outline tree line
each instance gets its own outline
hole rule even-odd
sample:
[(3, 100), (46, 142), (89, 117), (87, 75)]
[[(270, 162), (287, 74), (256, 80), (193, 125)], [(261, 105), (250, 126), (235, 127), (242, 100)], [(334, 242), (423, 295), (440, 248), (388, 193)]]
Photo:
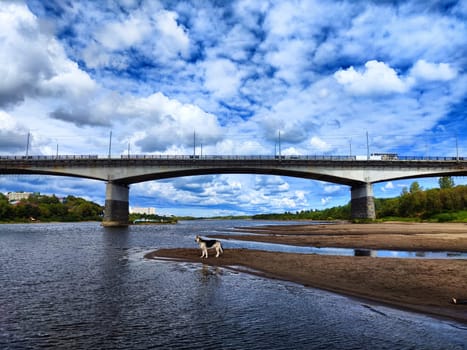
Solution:
[[(424, 190), (416, 181), (411, 184), (409, 188), (404, 187), (401, 193), (398, 197), (390, 198), (375, 198), (375, 202), (376, 218), (383, 219), (429, 221), (447, 222), (452, 221), (467, 222), (467, 186), (463, 185), (455, 186), (453, 179), (449, 176), (439, 178), (439, 188)], [(299, 220), (351, 220), (351, 208), (349, 203), (345, 205), (321, 210), (307, 210), (294, 212), (287, 212), (279, 214), (263, 214), (252, 216), (256, 219)]]
[(449, 221), (467, 221), (467, 186), (463, 185), (455, 186), (453, 180), (449, 177), (442, 177), (439, 181), (440, 188), (423, 190), (417, 182), (413, 182), (409, 188), (404, 188), (399, 196), (395, 198), (385, 199), (377, 199), (375, 203), (377, 217), (390, 217), (413, 218), (424, 220), (429, 220), (442, 222)]
[(18, 202), (14, 203), (10, 203), (8, 199), (4, 194), (0, 194), (0, 222), (16, 222), (43, 221), (47, 222), (56, 221), (98, 221), (102, 220), (103, 207), (93, 202), (88, 201), (84, 199), (72, 196), (67, 196), (61, 200), (54, 195), (50, 196), (38, 194), (32, 194), (26, 199), (22, 199)]

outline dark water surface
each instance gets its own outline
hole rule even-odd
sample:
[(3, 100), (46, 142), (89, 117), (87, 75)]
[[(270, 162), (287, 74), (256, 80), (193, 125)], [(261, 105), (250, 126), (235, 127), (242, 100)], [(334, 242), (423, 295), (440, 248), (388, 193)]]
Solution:
[(95, 223), (11, 225), (0, 225), (0, 349), (288, 349), (467, 349), (467, 326), (451, 321), (445, 321), (364, 302), (290, 283), (266, 279), (200, 264), (194, 264), (145, 260), (143, 256), (146, 252), (163, 247), (195, 247), (193, 239), (196, 233), (204, 235), (242, 225), (251, 226), (252, 221), (196, 221), (164, 226), (135, 226), (119, 229), (106, 229)]

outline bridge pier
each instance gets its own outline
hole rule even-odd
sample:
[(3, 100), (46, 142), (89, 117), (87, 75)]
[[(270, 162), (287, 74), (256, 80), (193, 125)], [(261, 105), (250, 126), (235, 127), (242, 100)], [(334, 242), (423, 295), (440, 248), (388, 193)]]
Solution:
[(102, 225), (108, 227), (128, 226), (129, 222), (129, 186), (115, 182), (109, 181), (106, 185), (106, 196), (104, 214)]
[(351, 215), (352, 219), (376, 219), (375, 207), (374, 200), (373, 187), (372, 183), (364, 183), (366, 184), (351, 186)]

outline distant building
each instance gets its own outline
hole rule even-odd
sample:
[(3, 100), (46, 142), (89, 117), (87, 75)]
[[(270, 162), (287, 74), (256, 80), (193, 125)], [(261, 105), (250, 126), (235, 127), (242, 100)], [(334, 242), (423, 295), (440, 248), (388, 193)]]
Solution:
[(15, 202), (19, 201), (23, 199), (27, 199), (34, 193), (28, 192), (8, 192), (7, 195), (9, 202)]
[(153, 207), (130, 207), (130, 213), (133, 214), (138, 214), (155, 215), (156, 213), (156, 209)]

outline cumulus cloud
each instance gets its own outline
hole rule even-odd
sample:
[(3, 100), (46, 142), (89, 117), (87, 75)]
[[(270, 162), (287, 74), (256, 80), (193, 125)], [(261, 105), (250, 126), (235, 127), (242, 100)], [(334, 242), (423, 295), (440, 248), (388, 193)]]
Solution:
[(287, 192), (289, 189), (289, 184), (282, 179), (281, 177), (277, 176), (278, 177), (255, 176), (255, 189), (259, 191), (267, 192), (271, 194), (274, 193)]
[(315, 136), (310, 139), (310, 143), (313, 148), (316, 149), (317, 152), (316, 153), (326, 152), (330, 150), (331, 148), (331, 146), (325, 141)]
[(349, 91), (358, 95), (386, 94), (397, 93), (402, 93), (408, 91), (408, 83), (399, 77), (396, 71), (383, 62), (372, 60), (365, 63), (365, 69), (361, 71), (357, 71), (353, 66), (346, 69), (337, 71), (334, 75), (338, 83), (346, 87)]
[(205, 73), (205, 87), (213, 93), (215, 97), (222, 98), (228, 98), (237, 93), (241, 84), (244, 73), (238, 70), (237, 66), (229, 60), (225, 59), (215, 59), (211, 61), (206, 61), (204, 65)]
[(422, 59), (417, 61), (410, 71), (411, 76), (415, 78), (420, 80), (433, 81), (448, 81), (454, 79), (457, 75), (457, 71), (450, 66), (449, 64), (445, 63), (431, 63)]
[(0, 75), (2, 78), (0, 82), (0, 108), (21, 101), (28, 95), (34, 95), (38, 93), (38, 83), (53, 76), (53, 67), (48, 59), (48, 54), (47, 49), (49, 42), (53, 39), (41, 34), (39, 28), (36, 18), (27, 8), (24, 4), (8, 2), (0, 2), (0, 36), (1, 40), (0, 71)]
[(188, 57), (190, 50), (190, 40), (185, 28), (177, 22), (178, 13), (161, 8), (157, 3), (145, 3), (143, 7), (132, 11), (128, 14), (99, 27), (95, 34), (91, 34), (92, 40), (84, 45), (83, 56), (88, 66), (93, 68), (108, 67), (122, 70), (128, 67), (136, 57), (132, 57), (128, 50), (138, 47), (136, 51), (150, 59), (165, 61), (179, 57)]
[(4, 149), (3, 150), (7, 152), (15, 152), (19, 150), (26, 150), (26, 139), (25, 134), (27, 134), (26, 129), (19, 125), (9, 114), (5, 112), (0, 110), (0, 150)]
[(134, 123), (143, 127), (143, 132), (142, 137), (135, 143), (142, 148), (142, 152), (150, 152), (167, 150), (169, 146), (174, 145), (193, 146), (193, 137), (198, 138), (198, 142), (202, 142), (206, 145), (220, 140), (221, 134), (221, 128), (216, 117), (191, 104), (183, 104), (176, 100), (170, 99), (161, 93), (157, 93), (143, 98), (128, 98), (123, 101), (116, 111), (124, 121), (134, 116), (142, 118)]
[(106, 126), (110, 127), (111, 125), (109, 118), (105, 115), (97, 115), (97, 119), (90, 109), (82, 108), (78, 105), (77, 107), (71, 108), (60, 107), (51, 112), (50, 115), (51, 118), (56, 119), (63, 121), (72, 123), (78, 126), (84, 126), (88, 125), (95, 126)]
[(161, 35), (161, 37), (154, 53), (156, 55), (162, 52), (170, 53), (173, 56), (179, 54), (185, 57), (188, 53), (190, 41), (185, 29), (177, 23), (177, 19), (178, 15), (172, 11), (162, 11), (156, 15), (156, 27)]
[(385, 185), (381, 187), (381, 190), (384, 192), (393, 190), (395, 188), (393, 182), (390, 181), (385, 184)]
[(18, 103), (29, 97), (57, 97), (71, 99), (76, 102), (88, 97), (95, 92), (97, 85), (86, 72), (80, 69), (76, 63), (68, 59), (60, 43), (46, 30), (40, 24), (37, 18), (23, 4), (14, 2), (1, 2), (0, 7), (0, 36), (4, 38), (1, 48), (3, 53), (0, 57), (0, 75), (5, 78), (0, 81), (0, 107)]
[(96, 40), (104, 47), (111, 50), (124, 49), (140, 43), (145, 37), (145, 36), (150, 34), (151, 30), (150, 24), (147, 18), (136, 16), (130, 16), (130, 17), (118, 23), (118, 21), (106, 24), (96, 35)]

